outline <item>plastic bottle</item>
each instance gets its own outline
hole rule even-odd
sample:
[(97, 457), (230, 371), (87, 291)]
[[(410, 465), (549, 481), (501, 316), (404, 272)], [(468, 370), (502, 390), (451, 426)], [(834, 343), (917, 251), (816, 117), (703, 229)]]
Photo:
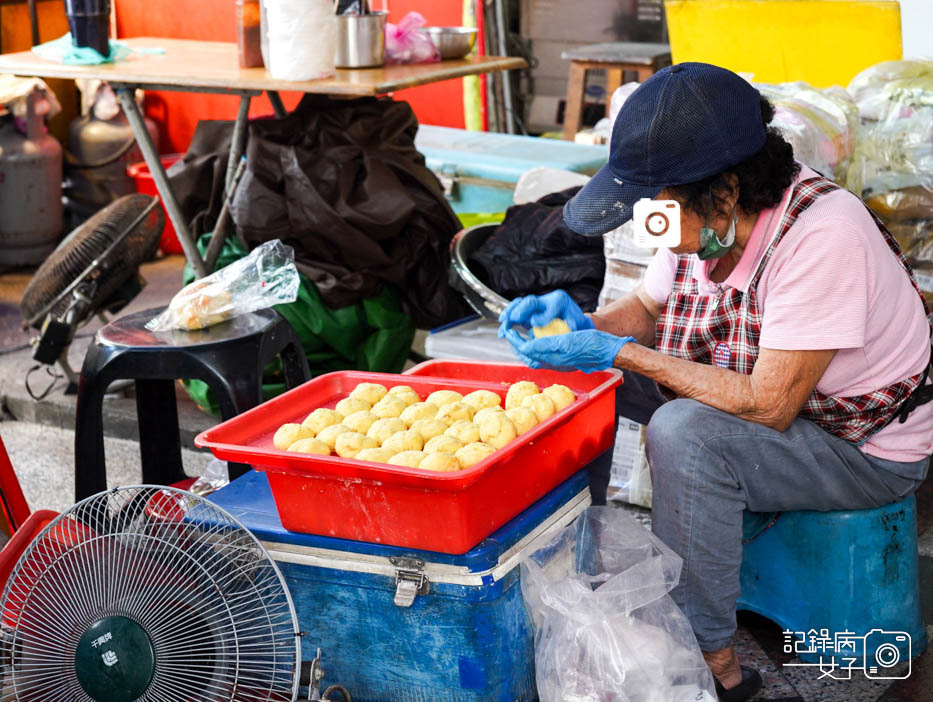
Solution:
[(261, 49), (260, 0), (237, 0), (237, 24), (238, 32), (239, 64), (241, 68), (264, 67), (263, 57)]

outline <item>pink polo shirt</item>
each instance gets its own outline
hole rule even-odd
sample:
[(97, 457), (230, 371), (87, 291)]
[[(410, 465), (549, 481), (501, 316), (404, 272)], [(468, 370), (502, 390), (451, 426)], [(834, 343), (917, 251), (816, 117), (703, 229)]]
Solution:
[[(930, 355), (930, 329), (919, 297), (860, 200), (845, 189), (821, 196), (799, 216), (770, 259), (758, 284), (757, 297), (762, 318), (761, 347), (784, 350), (839, 349), (815, 388), (824, 395), (846, 397), (868, 393), (923, 371)], [(903, 425), (896, 420), (870, 438), (861, 448), (867, 454), (893, 461), (915, 462), (933, 453), (933, 402), (916, 408)], [(781, 204), (760, 214), (739, 263), (722, 285), (745, 291), (773, 235), (790, 194), (789, 188)], [(660, 249), (646, 270), (644, 290), (659, 303), (665, 302), (671, 290), (678, 258), (667, 249)], [(715, 294), (718, 286), (708, 278), (717, 261), (709, 261), (693, 267), (700, 294)], [(798, 180), (818, 175), (802, 165)]]

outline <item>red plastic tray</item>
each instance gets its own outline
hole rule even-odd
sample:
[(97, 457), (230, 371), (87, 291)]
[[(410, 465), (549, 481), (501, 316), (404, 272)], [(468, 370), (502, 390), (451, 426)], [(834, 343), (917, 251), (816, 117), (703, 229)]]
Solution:
[[(520, 365), (456, 362), (463, 370), (454, 377), (440, 377), (430, 374), (439, 367), (428, 362), (403, 375), (345, 371), (320, 376), (284, 394), (200, 434), (194, 443), (209, 448), (220, 459), (249, 464), (267, 474), (283, 527), (292, 531), (456, 554), (466, 551), (611, 446), (615, 395), (610, 391), (621, 383), (621, 372), (609, 371), (590, 374), (532, 370)], [(504, 397), (510, 383), (526, 379), (546, 385), (561, 381), (577, 393), (577, 401), (474, 466), (458, 472), (442, 473), (341, 458), (292, 453), (275, 449), (271, 438), (281, 423), (300, 422), (316, 407), (332, 407), (360, 382), (377, 382), (389, 387), (408, 384), (423, 397), (438, 389), (451, 389), (466, 393), (479, 389), (489, 389)]]

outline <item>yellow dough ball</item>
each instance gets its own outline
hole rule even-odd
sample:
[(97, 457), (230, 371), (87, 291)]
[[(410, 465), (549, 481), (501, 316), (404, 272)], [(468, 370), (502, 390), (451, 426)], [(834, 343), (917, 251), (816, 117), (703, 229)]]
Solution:
[(531, 408), (525, 407), (518, 407), (506, 411), (505, 413), (512, 422), (516, 429), (519, 435), (523, 434), (534, 427), (539, 423), (537, 416)]
[(375, 448), (367, 448), (360, 451), (356, 456), (357, 460), (380, 463), (388, 463), (391, 458), (394, 454), (389, 450), (379, 447)]
[(454, 402), (462, 402), (463, 396), (458, 392), (450, 390), (438, 390), (433, 392), (427, 397), (425, 401), (434, 404), (440, 408), (447, 404)]
[(367, 436), (375, 440), (380, 445), (391, 436), (397, 432), (404, 431), (408, 428), (402, 420), (397, 418), (383, 418), (375, 421), (367, 432)]
[(387, 393), (386, 387), (380, 384), (374, 383), (360, 383), (350, 392), (349, 397), (361, 400), (368, 403), (370, 406), (374, 405), (382, 399)]
[(394, 455), (388, 459), (388, 463), (391, 465), (403, 466), (413, 468), (417, 468), (425, 455), (421, 450), (408, 450)]
[(360, 399), (352, 397), (346, 397), (338, 402), (334, 409), (345, 417), (360, 411), (369, 411), (371, 408), (370, 404)]
[(458, 438), (444, 434), (431, 438), (424, 446), (423, 451), (428, 454), (440, 452), (453, 454), (464, 445)]
[(481, 440), (496, 449), (500, 449), (513, 440), (518, 436), (516, 428), (510, 419), (504, 414), (493, 413), (486, 416), (479, 426)]
[(299, 440), (304, 439), (314, 438), (315, 434), (311, 429), (300, 424), (292, 423), (281, 425), (276, 431), (273, 437), (273, 444), (276, 449), (285, 450), (294, 443)]
[(463, 402), (471, 406), (477, 412), (485, 408), (499, 408), (503, 402), (497, 393), (487, 390), (476, 390), (463, 397)]
[(396, 433), (389, 437), (382, 443), (382, 447), (395, 453), (415, 450), (420, 451), (423, 447), (423, 438), (417, 431), (409, 430), (405, 430)]
[(301, 424), (314, 432), (316, 436), (327, 427), (341, 423), (344, 416), (332, 409), (319, 408), (310, 413)]
[(473, 418), (474, 423), (478, 424), (482, 421), (485, 416), (492, 414), (502, 414), (506, 412), (500, 407), (487, 407), (477, 411)]
[(344, 418), (342, 424), (355, 432), (366, 434), (374, 423), (378, 418), (367, 410), (355, 412)]
[(435, 418), (449, 425), (461, 420), (473, 421), (474, 410), (471, 406), (463, 402), (453, 402), (440, 407)]
[(548, 395), (541, 394), (527, 396), (523, 401), (521, 406), (531, 409), (535, 414), (539, 422), (543, 422), (556, 412), (556, 407), (553, 401)]
[(576, 398), (574, 393), (566, 386), (558, 384), (554, 384), (544, 389), (541, 393), (551, 398), (555, 405), (556, 411), (560, 411), (575, 402)]
[(328, 456), (331, 452), (330, 446), (315, 438), (305, 438), (297, 441), (288, 447), (287, 451)]
[(335, 445), (335, 451), (338, 456), (345, 458), (355, 458), (361, 450), (365, 449), (379, 447), (375, 440), (361, 433), (350, 431), (339, 435), (336, 440)]
[(371, 410), (372, 414), (380, 418), (398, 418), (406, 407), (405, 403), (399, 398), (392, 396), (386, 396), (374, 405)]
[(464, 444), (468, 444), (480, 441), (479, 427), (471, 421), (461, 420), (450, 426), (444, 433), (448, 436), (452, 436), (458, 439)]
[(455, 453), (455, 456), (463, 468), (468, 468), (478, 463), (496, 451), (494, 448), (484, 443), (478, 442), (473, 442), (464, 446)]
[(417, 392), (413, 390), (410, 386), (401, 385), (390, 388), (387, 395), (399, 398), (408, 406), (410, 406), (421, 401), (421, 399)]
[(409, 427), (416, 421), (426, 419), (433, 419), (437, 413), (438, 409), (435, 404), (424, 402), (417, 402), (405, 408), (400, 417)]
[(425, 456), (418, 465), (419, 468), (437, 472), (451, 472), (461, 470), (462, 466), (456, 457), (448, 453), (440, 452), (436, 452)]
[(505, 405), (506, 410), (521, 406), (523, 401), (526, 397), (538, 394), (540, 391), (538, 387), (534, 382), (528, 381), (520, 381), (510, 386), (506, 396)]
[(540, 327), (536, 326), (532, 328), (533, 336), (539, 338), (570, 333), (571, 329), (565, 320), (561, 318), (555, 318), (547, 324)]
[(332, 450), (334, 450), (337, 439), (341, 434), (351, 432), (352, 430), (341, 424), (336, 424), (325, 428), (317, 435), (317, 439), (327, 445)]
[(411, 425), (410, 429), (419, 433), (425, 442), (437, 436), (442, 434), (448, 429), (448, 425), (444, 422), (434, 419), (422, 419), (415, 422)]

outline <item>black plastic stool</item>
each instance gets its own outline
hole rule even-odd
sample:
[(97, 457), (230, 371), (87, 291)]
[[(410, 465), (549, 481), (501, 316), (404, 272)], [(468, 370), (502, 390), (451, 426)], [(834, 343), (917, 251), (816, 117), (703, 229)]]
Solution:
[[(102, 408), (105, 391), (114, 380), (135, 379), (143, 483), (168, 485), (186, 479), (182, 464), (174, 382), (184, 378), (203, 380), (213, 391), (220, 405), (222, 419), (228, 419), (262, 402), (262, 377), (264, 367), (276, 356), (281, 356), (286, 387), (292, 388), (308, 380), (311, 374), (299, 340), (290, 324), (273, 310), (263, 310), (239, 316), (203, 330), (191, 331), (149, 332), (144, 325), (162, 310), (151, 309), (116, 319), (100, 329), (86, 355), (81, 372), (77, 400), (75, 448), (75, 499), (79, 500), (107, 489), (102, 420)], [(245, 472), (249, 466), (229, 463), (231, 481)]]

